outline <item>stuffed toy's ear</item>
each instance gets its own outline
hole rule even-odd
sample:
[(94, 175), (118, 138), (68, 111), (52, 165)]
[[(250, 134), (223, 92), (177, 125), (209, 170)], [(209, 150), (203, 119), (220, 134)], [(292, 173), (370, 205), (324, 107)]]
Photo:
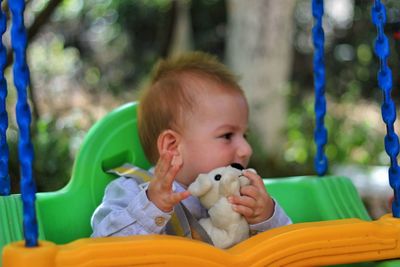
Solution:
[(188, 187), (188, 191), (194, 196), (199, 197), (207, 193), (212, 187), (212, 183), (209, 178), (207, 174), (200, 174), (192, 184)]

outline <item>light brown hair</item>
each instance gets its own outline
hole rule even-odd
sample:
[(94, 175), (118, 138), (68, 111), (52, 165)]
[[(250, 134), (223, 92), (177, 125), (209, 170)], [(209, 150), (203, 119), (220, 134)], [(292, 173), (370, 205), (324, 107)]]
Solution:
[(230, 72), (228, 68), (215, 57), (211, 55), (201, 52), (191, 52), (177, 57), (158, 61), (153, 70), (148, 84), (143, 91), (139, 101), (138, 114), (138, 128), (140, 140), (145, 153), (150, 162), (155, 164), (158, 159), (159, 155), (157, 147), (157, 140), (159, 136), (164, 130), (171, 129), (179, 132), (183, 126), (184, 115), (194, 110), (195, 106), (195, 91), (203, 89), (195, 84), (193, 77), (199, 78), (208, 82), (212, 82), (223, 85), (222, 87), (229, 92), (234, 92), (244, 95), (244, 94), (238, 83), (236, 76)]

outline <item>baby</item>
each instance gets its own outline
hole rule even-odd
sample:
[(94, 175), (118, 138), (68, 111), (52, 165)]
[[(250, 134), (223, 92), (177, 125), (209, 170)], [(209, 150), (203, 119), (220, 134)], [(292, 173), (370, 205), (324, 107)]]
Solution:
[[(92, 220), (93, 236), (120, 236), (146, 234), (171, 234), (168, 225), (177, 207), (182, 205), (195, 220), (207, 217), (207, 210), (201, 205), (196, 197), (190, 195), (187, 188), (200, 173), (207, 173), (216, 168), (236, 163), (246, 168), (253, 151), (246, 138), (249, 112), (247, 100), (234, 75), (213, 56), (199, 52), (193, 52), (174, 58), (160, 61), (153, 71), (149, 85), (145, 89), (140, 101), (138, 113), (138, 126), (140, 139), (147, 158), (155, 165), (152, 179), (148, 183), (135, 179), (120, 177), (109, 184), (102, 202), (93, 215)], [(233, 210), (243, 215), (250, 226), (251, 234), (292, 223), (290, 219), (276, 201), (269, 196), (259, 175), (254, 172), (248, 171), (243, 173), (250, 181), (249, 185), (242, 187), (240, 195), (228, 197)], [(193, 234), (188, 237), (196, 238)]]

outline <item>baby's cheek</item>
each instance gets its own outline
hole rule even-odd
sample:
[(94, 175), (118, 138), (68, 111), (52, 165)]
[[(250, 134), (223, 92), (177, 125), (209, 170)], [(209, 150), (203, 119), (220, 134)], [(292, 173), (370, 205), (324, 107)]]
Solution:
[(196, 180), (196, 177), (191, 177), (180, 175), (178, 175), (175, 180), (176, 181), (182, 185), (187, 188)]
[(171, 163), (172, 166), (181, 166), (183, 163), (182, 157), (178, 156), (173, 156)]

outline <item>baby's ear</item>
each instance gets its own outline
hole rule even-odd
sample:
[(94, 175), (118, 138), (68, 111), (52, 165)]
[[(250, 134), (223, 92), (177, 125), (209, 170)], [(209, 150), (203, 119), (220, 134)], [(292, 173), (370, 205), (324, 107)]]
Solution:
[(212, 187), (212, 183), (209, 178), (207, 174), (200, 174), (192, 184), (188, 187), (188, 191), (194, 196), (200, 197), (201, 196), (207, 193)]
[(157, 148), (160, 155), (163, 153), (168, 152), (174, 155), (178, 155), (180, 153), (179, 152), (178, 148), (181, 137), (180, 139), (180, 134), (173, 130), (169, 129), (168, 130), (164, 130), (158, 137), (157, 142)]

